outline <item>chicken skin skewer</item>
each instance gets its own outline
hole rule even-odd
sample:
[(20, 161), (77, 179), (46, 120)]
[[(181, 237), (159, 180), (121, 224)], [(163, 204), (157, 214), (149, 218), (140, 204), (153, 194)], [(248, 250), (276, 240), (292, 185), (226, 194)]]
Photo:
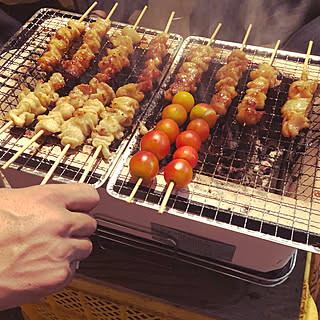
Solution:
[[(64, 87), (65, 83), (64, 79), (60, 73), (53, 73), (48, 82), (44, 82), (39, 81), (36, 86), (33, 92), (26, 88), (19, 94), (19, 103), (16, 108), (10, 110), (7, 116), (9, 121), (6, 127), (10, 126), (14, 124), (19, 127), (30, 125), (36, 116), (45, 112), (50, 104), (57, 101), (59, 97), (59, 95), (56, 91), (63, 87)], [(1, 132), (3, 132), (3, 128), (1, 128)]]

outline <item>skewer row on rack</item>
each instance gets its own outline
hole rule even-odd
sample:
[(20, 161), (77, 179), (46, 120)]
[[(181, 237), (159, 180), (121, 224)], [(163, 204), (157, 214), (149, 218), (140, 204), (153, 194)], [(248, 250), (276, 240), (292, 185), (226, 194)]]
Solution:
[[(102, 138), (106, 139), (109, 146), (114, 138), (122, 138), (124, 126), (131, 124), (131, 120), (138, 105), (137, 101), (129, 97), (118, 97), (112, 102), (111, 107), (98, 113), (103, 119), (95, 129), (93, 135), (93, 145), (99, 144), (100, 149), (103, 144)], [(40, 131), (48, 131), (55, 127), (57, 131), (62, 131), (59, 135), (62, 139), (62, 144), (65, 145), (65, 151), (80, 144), (74, 138), (74, 136), (70, 139), (68, 132), (65, 137), (64, 131), (69, 132), (73, 134), (78, 131), (78, 141), (83, 142), (83, 138), (78, 130), (74, 129), (75, 122), (79, 126), (82, 122), (82, 131), (86, 132), (85, 137), (89, 134), (83, 117), (77, 117), (85, 110), (77, 109), (74, 113), (74, 117), (67, 120), (61, 116), (60, 111), (62, 110), (61, 105), (62, 101), (65, 106), (67, 101), (64, 100), (71, 98), (61, 98), (61, 103), (57, 103), (57, 107), (49, 113), (49, 115), (40, 117), (39, 121), (36, 127), (36, 131), (40, 129)], [(88, 101), (97, 96), (96, 90), (93, 94), (89, 85), (81, 85), (76, 87), (77, 91), (81, 91), (82, 96), (89, 96)], [(98, 82), (96, 78), (95, 78), (90, 81), (91, 87), (95, 84), (104, 85), (108, 87), (106, 84)], [(105, 87), (100, 89), (100, 95), (105, 96), (101, 92), (106, 89)], [(54, 120), (56, 125), (51, 125)], [(91, 132), (93, 127), (89, 125)], [(110, 92), (111, 88), (109, 86), (108, 91)], [(114, 92), (111, 98), (115, 97)], [(88, 110), (86, 110), (85, 114), (88, 114)]]

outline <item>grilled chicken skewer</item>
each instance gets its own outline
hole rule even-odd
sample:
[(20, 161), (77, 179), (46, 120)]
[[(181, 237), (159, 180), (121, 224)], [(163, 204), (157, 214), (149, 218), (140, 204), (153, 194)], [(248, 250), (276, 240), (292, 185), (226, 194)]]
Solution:
[(277, 72), (272, 66), (272, 64), (280, 42), (280, 39), (276, 45), (274, 49), (273, 53), (268, 63), (260, 64), (258, 70), (250, 71), (250, 77), (252, 81), (248, 83), (248, 89), (246, 90), (246, 94), (238, 106), (238, 113), (236, 117), (237, 121), (245, 125), (256, 125), (261, 119), (264, 113), (263, 109), (264, 109), (266, 97), (269, 88), (273, 88), (280, 85), (281, 81), (277, 80)]
[(224, 116), (227, 112), (232, 100), (237, 94), (235, 89), (243, 73), (247, 68), (248, 64), (248, 60), (245, 53), (243, 50), (245, 46), (252, 27), (251, 23), (248, 28), (242, 43), (240, 49), (234, 49), (228, 57), (227, 59), (227, 63), (218, 70), (216, 75), (216, 79), (219, 80), (216, 84), (215, 87), (218, 92), (214, 94), (211, 100), (210, 105), (215, 111), (218, 117)]
[(284, 105), (281, 110), (283, 119), (282, 128), (282, 134), (286, 137), (294, 137), (298, 135), (300, 130), (304, 129), (309, 127), (309, 120), (307, 116), (311, 108), (312, 99), (315, 92), (317, 88), (317, 81), (308, 80), (308, 75), (307, 70), (309, 58), (312, 49), (313, 41), (310, 41), (307, 52), (301, 77), (301, 79), (292, 83), (289, 88), (288, 99)]
[(26, 88), (20, 93), (18, 98), (19, 102), (16, 108), (10, 110), (7, 116), (8, 120), (9, 120), (7, 124), (0, 129), (0, 133), (4, 132), (7, 129), (13, 125), (20, 127), (26, 126), (32, 123), (32, 122), (36, 116), (45, 112), (50, 104), (57, 101), (59, 97), (58, 93), (56, 91), (65, 86), (65, 81), (60, 73), (53, 73), (48, 82), (44, 82), (38, 81), (38, 82), (33, 92)]
[(76, 110), (84, 106), (85, 102), (88, 100), (98, 99), (103, 105), (107, 105), (115, 96), (113, 89), (108, 85), (104, 83), (100, 83), (94, 78), (88, 84), (82, 84), (75, 87), (70, 92), (68, 96), (59, 98), (56, 103), (56, 106), (50, 111), (48, 115), (42, 115), (38, 116), (38, 122), (35, 128), (35, 135), (23, 147), (18, 150), (16, 154), (9, 159), (2, 167), (2, 169), (6, 169), (12, 163), (33, 143), (43, 135), (48, 135), (60, 132), (62, 124), (67, 120), (71, 118)]
[(43, 55), (39, 58), (38, 63), (39, 67), (43, 70), (48, 72), (52, 72), (54, 68), (58, 66), (63, 56), (69, 48), (72, 41), (80, 37), (80, 34), (85, 30), (85, 26), (82, 22), (91, 11), (96, 6), (97, 2), (94, 2), (91, 6), (81, 17), (78, 21), (72, 20), (68, 22), (67, 26), (59, 28), (56, 32), (51, 38)]
[(123, 97), (121, 96), (131, 97), (139, 102), (143, 100), (145, 95), (144, 93), (153, 90), (153, 84), (158, 80), (162, 73), (158, 68), (162, 64), (162, 60), (167, 54), (167, 42), (169, 38), (168, 31), (175, 13), (173, 10), (169, 19), (164, 32), (157, 34), (156, 37), (151, 40), (149, 46), (146, 56), (148, 59), (145, 63), (145, 68), (141, 73), (138, 78), (138, 83), (129, 83), (119, 88), (116, 92), (117, 97)]
[(132, 28), (126, 27), (121, 30), (121, 34), (117, 34), (111, 37), (110, 41), (111, 41), (114, 47), (113, 49), (107, 49), (108, 55), (102, 58), (102, 59), (98, 64), (100, 71), (95, 77), (101, 82), (109, 82), (111, 78), (113, 78), (115, 74), (119, 72), (125, 67), (130, 65), (130, 62), (127, 56), (132, 53), (134, 50), (133, 46), (141, 41), (141, 38), (135, 29), (140, 21), (148, 6), (145, 6), (137, 19), (135, 24)]
[(78, 77), (87, 70), (91, 61), (100, 50), (101, 46), (101, 42), (104, 37), (111, 26), (110, 18), (117, 7), (118, 3), (116, 3), (111, 10), (106, 19), (99, 18), (94, 22), (89, 25), (89, 29), (85, 33), (83, 37), (83, 43), (77, 51), (73, 56), (71, 60), (67, 60), (63, 61), (62, 65), (66, 72), (74, 78)]
[(210, 45), (221, 27), (221, 23), (219, 23), (210, 40), (207, 45), (198, 45), (198, 47), (190, 52), (186, 58), (186, 62), (184, 62), (180, 68), (178, 73), (175, 78), (175, 81), (170, 85), (168, 90), (166, 90), (164, 96), (167, 101), (172, 101), (173, 96), (179, 92), (186, 91), (194, 93), (197, 89), (197, 85), (200, 81), (203, 73), (207, 71), (210, 63), (217, 53), (217, 50), (211, 47)]

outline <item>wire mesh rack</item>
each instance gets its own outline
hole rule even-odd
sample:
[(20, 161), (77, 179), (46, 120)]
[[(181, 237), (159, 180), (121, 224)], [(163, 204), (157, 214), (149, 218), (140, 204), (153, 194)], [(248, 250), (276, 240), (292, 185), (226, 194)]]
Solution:
[[(44, 51), (52, 33), (61, 26), (66, 25), (70, 19), (79, 19), (80, 15), (59, 10), (45, 8), (38, 11), (8, 42), (1, 50), (0, 69), (0, 127), (6, 123), (6, 115), (9, 110), (17, 106), (19, 93), (25, 87), (33, 90), (39, 80), (48, 81), (49, 75), (37, 68), (37, 61)], [(98, 186), (106, 180), (113, 166), (128, 142), (131, 135), (148, 106), (170, 66), (183, 40), (180, 35), (171, 34), (167, 43), (167, 53), (160, 68), (162, 74), (152, 91), (147, 93), (141, 102), (139, 108), (136, 112), (131, 126), (125, 129), (123, 139), (114, 141), (110, 147), (111, 157), (107, 159), (98, 158), (87, 178), (86, 182)], [(58, 138), (54, 136), (42, 137), (29, 147), (14, 163), (12, 167), (37, 175), (44, 176), (49, 170), (61, 152), (62, 148)], [(136, 30), (142, 38), (141, 43), (134, 48), (134, 52), (129, 56), (130, 66), (126, 67), (113, 78), (109, 84), (114, 90), (127, 83), (136, 82), (139, 75), (145, 66), (146, 56), (150, 42), (160, 31), (145, 28), (137, 26)], [(65, 182), (78, 181), (95, 151), (88, 141), (83, 146), (68, 152), (55, 171), (54, 180)], [(2, 163), (10, 159), (33, 135), (36, 119), (28, 128), (13, 127), (0, 135), (0, 159)], [(80, 83), (87, 83), (99, 72), (98, 63), (107, 53), (106, 49), (113, 47), (109, 39), (127, 25), (122, 23), (112, 22), (111, 27), (102, 43), (101, 49), (90, 65), (89, 69), (77, 79), (68, 80), (65, 87), (59, 90), (60, 97), (66, 95), (76, 85)], [(75, 42), (69, 51), (69, 58), (80, 45), (82, 41)], [(84, 20), (88, 24), (96, 19), (90, 16)], [(58, 66), (57, 71), (61, 71)]]
[[(198, 163), (194, 170), (193, 180), (186, 188), (172, 191), (166, 209), (167, 213), (204, 223), (214, 225), (294, 247), (316, 252), (320, 252), (320, 213), (318, 184), (319, 180), (319, 111), (319, 89), (315, 94), (309, 116), (310, 120), (310, 127), (301, 131), (295, 139), (286, 138), (281, 133), (282, 120), (281, 108), (286, 101), (290, 84), (301, 77), (305, 55), (281, 50), (277, 51), (273, 65), (278, 69), (278, 79), (282, 81), (279, 86), (269, 90), (265, 106), (265, 112), (260, 123), (253, 127), (240, 125), (236, 120), (237, 106), (245, 95), (251, 71), (257, 69), (260, 63), (269, 62), (273, 49), (247, 45), (245, 49), (249, 62), (248, 70), (243, 75), (236, 89), (238, 94), (233, 100), (225, 117), (219, 119), (211, 131), (210, 136), (200, 149)], [(154, 128), (155, 124), (161, 119), (161, 111), (169, 103), (164, 100), (164, 92), (174, 80), (176, 74), (190, 51), (196, 49), (197, 44), (207, 44), (209, 39), (191, 36), (184, 41), (160, 89), (154, 98), (151, 105), (142, 120), (148, 129)], [(130, 175), (128, 165), (132, 155), (138, 151), (141, 136), (137, 130), (125, 151), (107, 185), (107, 193), (126, 201), (136, 182)], [(215, 91), (215, 73), (222, 66), (233, 49), (240, 48), (240, 44), (222, 41), (215, 41), (214, 45), (220, 51), (210, 64), (208, 71), (204, 73), (194, 96), (196, 103), (209, 103)], [(158, 210), (166, 192), (166, 185), (163, 175), (164, 168), (172, 158), (174, 146), (167, 157), (161, 161), (158, 175), (150, 184), (144, 183), (138, 190), (133, 200), (137, 204)], [(320, 73), (320, 57), (310, 56), (308, 70), (310, 79), (319, 81)]]

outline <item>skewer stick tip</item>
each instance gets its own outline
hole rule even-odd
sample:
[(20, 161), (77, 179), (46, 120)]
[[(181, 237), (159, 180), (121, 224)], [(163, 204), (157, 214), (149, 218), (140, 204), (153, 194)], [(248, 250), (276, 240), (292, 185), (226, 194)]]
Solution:
[(93, 9), (97, 4), (97, 2), (94, 2), (86, 11), (81, 17), (80, 16), (79, 22), (82, 22), (88, 15)]
[(207, 45), (207, 46), (211, 46), (210, 45), (213, 41), (215, 38), (215, 37), (220, 29), (222, 25), (222, 23), (219, 23), (212, 35)]
[(109, 20), (114, 12), (118, 5), (118, 2), (116, 2), (110, 11), (108, 15), (105, 20)]
[(99, 145), (96, 149), (90, 161), (82, 175), (78, 183), (84, 183), (85, 180), (87, 176), (92, 168), (94, 164), (94, 163), (99, 155), (99, 154), (102, 149), (102, 145)]
[(0, 134), (4, 132), (5, 130), (6, 132), (6, 128), (7, 129), (13, 125), (14, 123), (11, 119), (10, 121), (6, 123), (3, 127), (0, 128)]
[(280, 44), (280, 40), (278, 40), (276, 44), (271, 57), (269, 61), (269, 65), (272, 65), (277, 51)]
[(146, 5), (141, 12), (136, 21), (133, 27), (134, 30), (138, 25), (144, 14), (148, 7), (147, 5)]
[(310, 39), (309, 43), (304, 64), (301, 77), (302, 80), (307, 80), (308, 76), (307, 78), (307, 70), (310, 56), (313, 44), (313, 41), (311, 40)]
[(251, 32), (252, 24), (250, 24), (247, 30), (241, 46), (240, 50), (243, 50), (245, 46), (250, 33)]
[(137, 181), (134, 188), (131, 193), (127, 200), (128, 203), (131, 203), (132, 200), (137, 191), (143, 180), (144, 179), (140, 177)]
[(175, 184), (173, 183), (175, 182), (171, 181), (168, 186), (167, 190), (164, 197), (159, 209), (158, 213), (161, 214), (163, 213), (170, 196)]
[(175, 11), (172, 11), (172, 12), (167, 23), (166, 27), (164, 31), (164, 33), (168, 33), (170, 27), (174, 16), (175, 15)]

